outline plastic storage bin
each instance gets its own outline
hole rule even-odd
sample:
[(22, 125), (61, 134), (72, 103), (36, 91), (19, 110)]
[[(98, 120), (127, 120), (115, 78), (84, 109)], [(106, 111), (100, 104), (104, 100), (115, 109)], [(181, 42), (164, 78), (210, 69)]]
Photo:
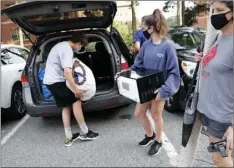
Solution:
[(118, 76), (117, 79), (117, 83), (119, 91), (119, 93), (123, 96), (132, 100), (138, 103), (142, 104), (156, 98), (156, 94), (153, 93), (164, 84), (164, 82), (163, 71), (159, 71), (148, 69), (139, 69), (134, 71), (133, 70), (125, 71), (121, 72)]

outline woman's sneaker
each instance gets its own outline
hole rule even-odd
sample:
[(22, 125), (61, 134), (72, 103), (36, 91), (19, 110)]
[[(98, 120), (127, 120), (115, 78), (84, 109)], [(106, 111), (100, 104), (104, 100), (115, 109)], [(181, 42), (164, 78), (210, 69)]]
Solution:
[(156, 136), (154, 132), (152, 137), (148, 137), (146, 134), (145, 137), (141, 142), (139, 142), (140, 147), (141, 146), (146, 146), (150, 145), (153, 141), (154, 143), (155, 136)]
[(65, 141), (65, 146), (68, 147), (72, 145), (74, 141), (76, 141), (78, 139), (80, 134), (78, 133), (72, 135), (74, 136), (70, 139), (71, 138), (66, 138)]
[(154, 142), (151, 146), (150, 151), (149, 149), (148, 153), (150, 156), (157, 155), (160, 151), (162, 147), (162, 142), (160, 143), (156, 141), (154, 141)]
[(92, 132), (94, 131), (89, 130), (87, 134), (83, 134), (82, 136), (82, 133), (79, 137), (79, 139), (84, 141), (87, 140), (94, 140), (100, 135), (97, 133)]

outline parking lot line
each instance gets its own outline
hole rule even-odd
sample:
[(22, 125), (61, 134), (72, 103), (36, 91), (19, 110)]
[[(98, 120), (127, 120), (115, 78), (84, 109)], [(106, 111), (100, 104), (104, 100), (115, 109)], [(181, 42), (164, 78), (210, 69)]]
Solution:
[[(172, 144), (171, 143), (165, 132), (163, 132), (162, 135), (162, 139), (163, 147), (170, 160), (170, 164), (173, 166), (175, 166), (174, 161), (173, 162), (174, 158), (178, 157), (178, 154), (176, 150)], [(155, 129), (155, 124), (152, 118), (150, 110), (148, 110), (147, 113), (147, 115), (149, 118), (152, 128)]]
[(5, 143), (6, 145), (6, 143), (18, 130), (30, 117), (29, 115), (25, 115), (14, 127), (10, 132), (5, 135), (1, 141), (1, 142), (2, 147)]

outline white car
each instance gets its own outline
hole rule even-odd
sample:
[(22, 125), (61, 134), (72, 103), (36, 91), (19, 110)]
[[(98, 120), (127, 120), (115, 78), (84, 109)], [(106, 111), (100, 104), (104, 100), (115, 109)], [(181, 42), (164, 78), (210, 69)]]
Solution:
[(16, 45), (3, 45), (5, 44), (1, 45), (1, 108), (4, 113), (11, 118), (16, 119), (22, 118), (26, 113), (26, 109), (22, 98), (22, 90), (21, 75), (24, 68), (26, 64), (26, 60), (29, 53), (29, 49)]

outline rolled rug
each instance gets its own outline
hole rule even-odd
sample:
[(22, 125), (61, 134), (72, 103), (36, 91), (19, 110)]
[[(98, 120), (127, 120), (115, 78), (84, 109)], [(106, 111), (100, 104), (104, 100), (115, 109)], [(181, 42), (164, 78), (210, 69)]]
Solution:
[[(87, 101), (89, 100), (95, 95), (96, 91), (96, 82), (93, 74), (91, 70), (91, 69), (78, 59), (77, 58), (73, 60), (73, 65), (72, 72), (74, 79), (75, 83), (76, 83), (78, 88), (85, 91), (80, 98), (82, 102), (83, 101)], [(68, 82), (67, 80), (66, 83), (66, 84), (68, 88), (72, 91), (73, 91)]]

